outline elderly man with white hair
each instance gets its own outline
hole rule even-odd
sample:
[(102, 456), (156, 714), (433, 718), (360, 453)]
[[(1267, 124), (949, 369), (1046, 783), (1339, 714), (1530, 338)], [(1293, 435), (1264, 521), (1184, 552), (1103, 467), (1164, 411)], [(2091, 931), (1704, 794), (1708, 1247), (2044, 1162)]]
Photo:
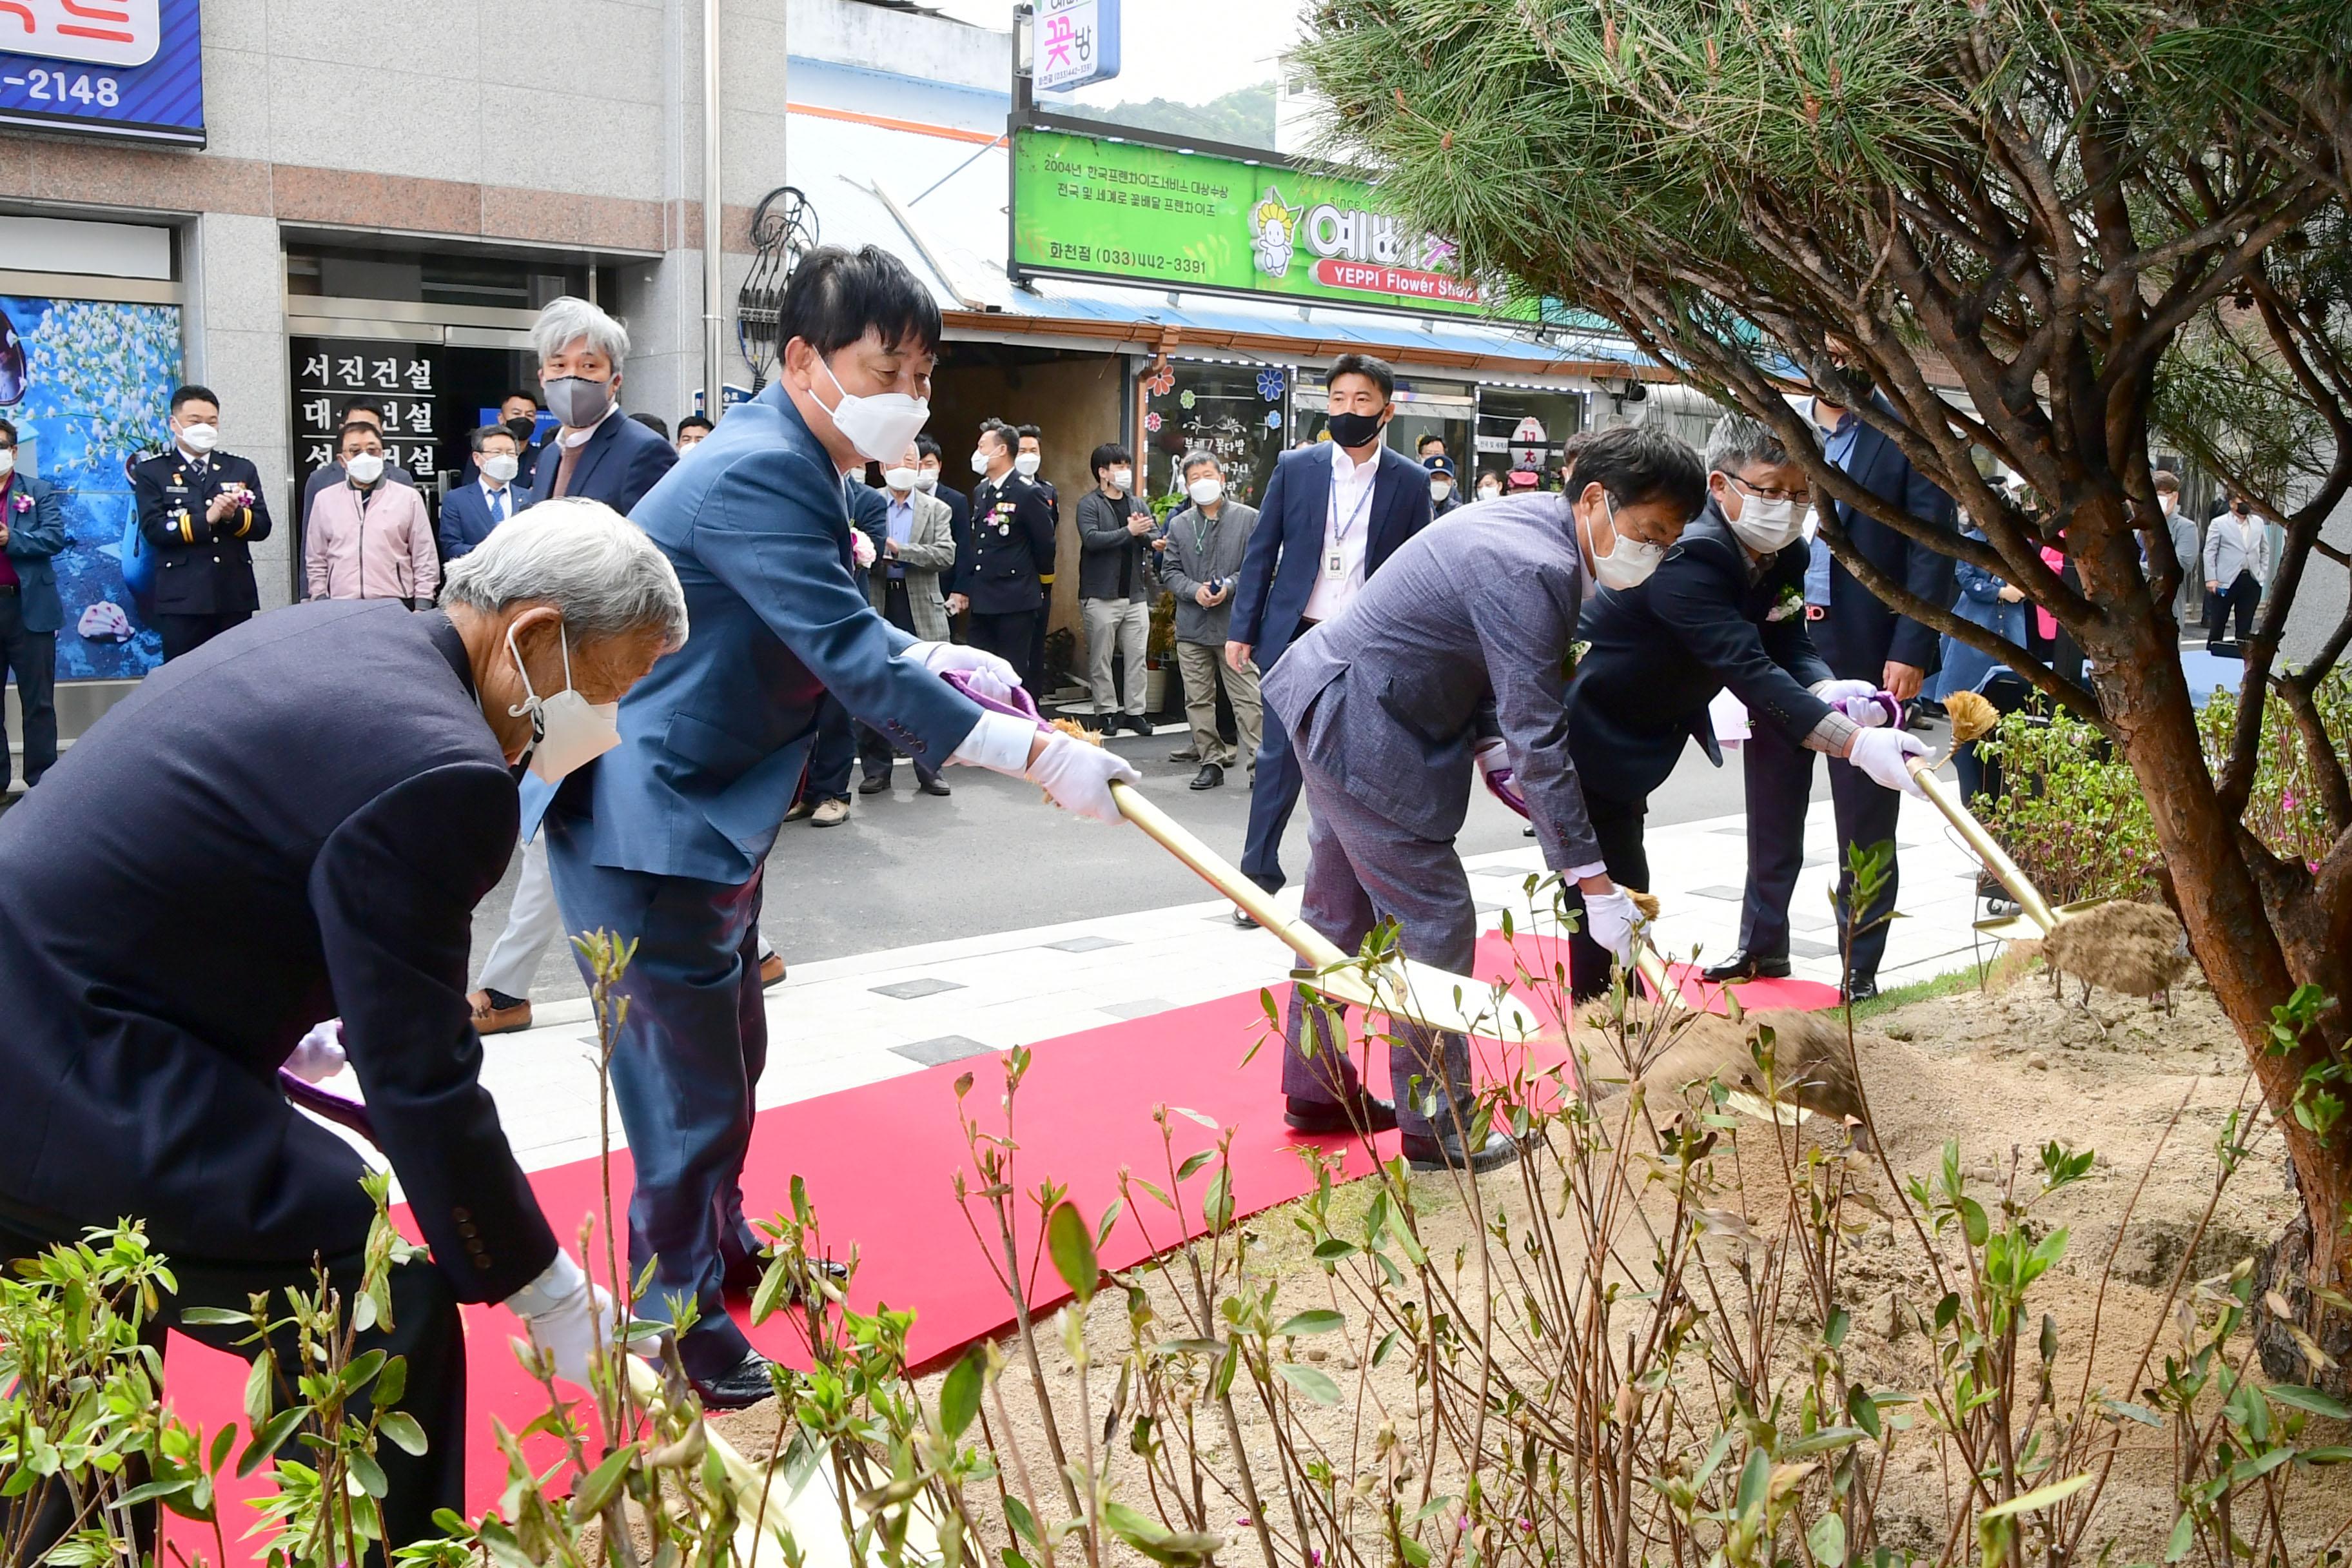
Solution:
[[(430, 1254), (391, 1268), (391, 1312), (357, 1342), (407, 1360), (404, 1408), (427, 1435), (422, 1455), (383, 1445), (386, 1545), (433, 1537), (435, 1508), (463, 1508), (465, 1354), (458, 1303), (502, 1301), (517, 1312), (563, 1377), (581, 1384), (606, 1308), (543, 1217), (478, 1078), (483, 1054), (464, 995), (472, 910), (507, 870), (520, 817), (515, 763), (554, 780), (616, 743), (609, 709), (687, 637), (687, 604), (672, 563), (641, 531), (603, 504), (568, 500), (534, 508), (451, 566), (442, 608), (414, 614), (394, 600), (315, 601), (251, 620), (157, 671), (89, 730), (39, 789), (0, 821), (0, 1264), (80, 1240), (87, 1228), (137, 1220), (177, 1279), (153, 1322), (250, 1358), (257, 1351), (206, 1315), (312, 1285), (315, 1258), (347, 1302), (354, 1299), (373, 1215), (357, 1152), (280, 1097), (281, 1067), (321, 1077), (346, 1060)], [(74, 1513), (61, 1489), (40, 1483), (15, 1506), (62, 1526)], [(276, 1346), (281, 1367), (296, 1363), (291, 1334)], [(341, 1027), (304, 1037), (331, 1014)]]
[[(623, 415), (617, 398), (630, 341), (622, 324), (593, 303), (565, 295), (547, 304), (532, 331), (546, 405), (562, 422), (560, 431), (541, 447), (527, 504), (556, 498), (582, 497), (604, 502), (625, 515), (677, 460), (677, 451), (653, 431)], [(534, 839), (527, 848), (506, 923), (483, 963), (476, 989), (468, 994), (477, 1028), (486, 1036), (531, 1027), (530, 990), (541, 963), (562, 927), (542, 840)]]

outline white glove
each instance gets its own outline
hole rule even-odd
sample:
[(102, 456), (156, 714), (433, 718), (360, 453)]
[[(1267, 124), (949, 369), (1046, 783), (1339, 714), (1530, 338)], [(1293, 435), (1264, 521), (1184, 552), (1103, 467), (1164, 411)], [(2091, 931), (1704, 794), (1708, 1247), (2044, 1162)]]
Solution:
[(1867, 729), (1856, 732), (1845, 760), (1881, 785), (1924, 798), (1926, 794), (1906, 764), (1907, 757), (1927, 755), (1929, 748), (1917, 738), (1901, 731)]
[(1887, 726), (1894, 722), (1887, 704), (1894, 700), (1873, 683), (1865, 680), (1832, 679), (1815, 689), (1815, 694), (1853, 721), (1865, 728)]
[(1019, 672), (1011, 663), (996, 655), (973, 647), (939, 642), (917, 642), (905, 650), (908, 656), (918, 658), (925, 668), (937, 675), (950, 670), (968, 671), (981, 694), (999, 701), (1012, 701), (1012, 691), (1022, 685)]
[(1511, 771), (1507, 745), (1503, 738), (1496, 736), (1480, 742), (1474, 750), (1474, 760), (1483, 774), (1492, 775), (1499, 770), (1507, 774)]
[(334, 1076), (346, 1065), (347, 1058), (341, 1043), (341, 1022), (339, 1016), (314, 1026), (301, 1039), (281, 1068), (305, 1082), (316, 1084)]
[(531, 1284), (509, 1298), (506, 1304), (520, 1317), (532, 1344), (551, 1356), (555, 1375), (583, 1389), (589, 1388), (589, 1368), (596, 1356), (610, 1346), (615, 1330), (612, 1298), (606, 1290), (589, 1280), (566, 1252), (559, 1251), (553, 1263)]
[(1021, 776), (1043, 787), (1056, 805), (1079, 816), (1114, 825), (1124, 819), (1108, 788), (1113, 781), (1139, 784), (1140, 774), (1115, 752), (1057, 731), (1049, 735), (1043, 750)]
[(870, 569), (875, 563), (877, 552), (871, 538), (861, 530), (852, 529), (853, 565), (858, 569)]
[(1831, 679), (1813, 688), (1813, 694), (1832, 705), (1845, 698), (1867, 698), (1874, 696), (1878, 689), (1873, 682), (1856, 679)]
[(1622, 888), (1612, 887), (1606, 894), (1583, 893), (1587, 932), (1594, 941), (1611, 952), (1620, 963), (1631, 963), (1635, 936), (1645, 923), (1631, 895)]

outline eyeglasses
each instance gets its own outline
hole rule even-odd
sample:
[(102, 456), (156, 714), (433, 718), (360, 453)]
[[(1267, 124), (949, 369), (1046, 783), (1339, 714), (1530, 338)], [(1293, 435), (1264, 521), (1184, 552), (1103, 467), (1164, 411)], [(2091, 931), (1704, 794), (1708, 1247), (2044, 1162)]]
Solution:
[(1806, 503), (1810, 499), (1810, 487), (1789, 489), (1771, 489), (1755, 485), (1736, 476), (1726, 475), (1727, 481), (1738, 488), (1742, 493), (1765, 500), (1785, 500), (1800, 504)]

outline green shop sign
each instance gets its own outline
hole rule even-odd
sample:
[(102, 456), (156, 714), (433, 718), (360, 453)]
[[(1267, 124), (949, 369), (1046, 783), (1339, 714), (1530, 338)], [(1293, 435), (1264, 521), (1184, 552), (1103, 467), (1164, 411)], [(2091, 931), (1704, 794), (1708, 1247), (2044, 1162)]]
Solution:
[(1452, 247), (1384, 211), (1375, 187), (1360, 180), (1308, 173), (1271, 158), (1262, 163), (1021, 125), (1013, 133), (1013, 260), (1020, 273), (1125, 281), (1204, 291), (1266, 296), (1414, 313), (1537, 320), (1535, 304), (1500, 298), (1454, 271)]

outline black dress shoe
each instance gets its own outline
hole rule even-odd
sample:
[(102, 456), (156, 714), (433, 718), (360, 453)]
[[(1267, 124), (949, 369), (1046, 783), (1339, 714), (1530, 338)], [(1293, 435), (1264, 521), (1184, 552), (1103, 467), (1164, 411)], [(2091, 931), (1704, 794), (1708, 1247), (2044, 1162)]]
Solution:
[(1849, 976), (1842, 988), (1842, 996), (1846, 1002), (1857, 1004), (1869, 1001), (1880, 995), (1880, 988), (1874, 977), (1860, 977)]
[(775, 1393), (768, 1359), (755, 1350), (748, 1351), (733, 1365), (707, 1375), (698, 1373), (688, 1365), (688, 1379), (706, 1410), (729, 1411), (748, 1408), (772, 1396)]
[(1203, 763), (1188, 787), (1194, 791), (1203, 791), (1222, 786), (1223, 780), (1223, 771), (1221, 765), (1214, 763)]
[(934, 775), (929, 778), (919, 780), (918, 789), (920, 794), (936, 796), (947, 796), (952, 795), (951, 787), (940, 776)]
[(1785, 955), (1776, 958), (1762, 957), (1741, 949), (1733, 952), (1725, 961), (1702, 971), (1702, 980), (1717, 984), (1767, 978), (1788, 978), (1791, 972), (1790, 960)]
[(869, 773), (863, 777), (857, 787), (859, 794), (867, 795), (887, 792), (890, 787), (891, 778), (887, 773), (877, 774)]
[(1448, 1127), (1431, 1136), (1406, 1135), (1402, 1141), (1402, 1151), (1412, 1169), (1426, 1172), (1465, 1168), (1482, 1174), (1518, 1159), (1521, 1147), (1507, 1134), (1491, 1129), (1477, 1147), (1466, 1149), (1462, 1129)]
[(1245, 929), (1254, 929), (1258, 927), (1259, 923), (1247, 910), (1236, 905), (1233, 913), (1234, 923), (1238, 927)]
[(1307, 1101), (1286, 1096), (1285, 1123), (1292, 1130), (1313, 1134), (1350, 1132), (1360, 1130), (1377, 1133), (1392, 1130), (1396, 1125), (1395, 1103), (1360, 1092), (1354, 1105)]

